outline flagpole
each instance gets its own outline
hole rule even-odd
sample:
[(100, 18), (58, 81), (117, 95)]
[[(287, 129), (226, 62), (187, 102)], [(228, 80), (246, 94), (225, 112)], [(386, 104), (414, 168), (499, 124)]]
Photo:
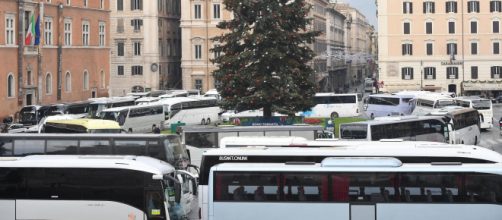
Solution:
[(40, 106), (42, 104), (43, 86), (43, 74), (42, 63), (43, 55), (42, 50), (40, 45), (43, 44), (44, 40), (43, 36), (45, 31), (44, 28), (45, 28), (43, 24), (44, 24), (43, 20), (44, 16), (44, 2), (39, 0), (39, 29), (40, 34), (39, 39), (39, 44), (37, 45), (38, 57), (37, 61), (38, 89), (37, 102)]

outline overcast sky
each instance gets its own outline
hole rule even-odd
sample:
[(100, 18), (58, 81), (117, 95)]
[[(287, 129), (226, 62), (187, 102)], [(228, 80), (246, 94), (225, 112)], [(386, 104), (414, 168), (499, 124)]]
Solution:
[(370, 24), (374, 25), (375, 29), (377, 29), (377, 25), (376, 10), (375, 0), (341, 0), (344, 2), (348, 3), (353, 7), (358, 9), (361, 13), (365, 15), (368, 20)]

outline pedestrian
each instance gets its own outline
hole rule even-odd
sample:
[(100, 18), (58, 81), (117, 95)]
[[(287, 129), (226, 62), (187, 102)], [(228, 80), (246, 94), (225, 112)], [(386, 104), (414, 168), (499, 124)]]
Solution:
[(152, 127), (152, 133), (156, 134), (160, 134), (161, 132), (160, 128), (157, 127), (156, 124), (153, 124)]

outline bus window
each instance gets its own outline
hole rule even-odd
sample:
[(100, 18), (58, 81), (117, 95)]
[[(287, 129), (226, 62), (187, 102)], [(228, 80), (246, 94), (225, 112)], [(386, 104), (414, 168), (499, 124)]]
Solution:
[(47, 140), (47, 143), (46, 154), (58, 154), (62, 155), (69, 154), (77, 154), (78, 142), (77, 140)]
[(345, 139), (367, 139), (367, 135), (368, 131), (367, 132), (368, 125), (364, 124), (360, 125), (354, 124), (353, 125), (349, 124), (344, 124), (346, 125), (342, 125), (340, 129), (340, 138)]
[(45, 140), (15, 140), (14, 143), (14, 155), (18, 156), (22, 156), (30, 154), (30, 155), (37, 154), (44, 154), (45, 149)]
[(324, 174), (283, 174), (284, 182), (283, 192), (284, 196), (284, 200), (289, 201), (328, 201), (328, 176)]
[(454, 197), (458, 197), (459, 193), (459, 189), (457, 185), (459, 181), (456, 174), (440, 173), (436, 173), (432, 174), (426, 173), (406, 173), (401, 175), (400, 187), (401, 189), (401, 195), (405, 196), (407, 197), (403, 197), (405, 202), (454, 202)]
[(477, 202), (494, 203), (498, 202), (498, 203), (502, 202), (502, 179), (499, 175), (487, 174), (467, 174), (465, 180), (467, 201), (472, 202)]
[(147, 155), (154, 158), (158, 158), (167, 162), (174, 165), (175, 158), (173, 154), (173, 151), (169, 148), (164, 146), (157, 141), (148, 141), (148, 150)]
[(147, 191), (146, 194), (146, 199), (147, 211), (148, 219), (164, 219), (165, 214), (164, 211), (164, 206), (163, 208), (164, 201), (162, 196), (160, 193), (153, 191)]
[(107, 154), (111, 154), (112, 151), (111, 148), (110, 142), (107, 140), (81, 140), (80, 143), (79, 154), (88, 154), (92, 155)]
[(198, 133), (185, 133), (185, 144), (188, 145), (199, 148), (217, 148), (218, 146), (216, 140), (216, 133), (208, 133), (210, 132), (205, 133), (201, 132), (196, 132)]
[(11, 156), (13, 153), (13, 145), (12, 140), (5, 139), (1, 139), (0, 142), (0, 156)]
[(144, 155), (146, 151), (146, 141), (134, 141), (130, 140), (124, 141), (117, 141), (117, 140), (113, 143), (115, 143), (115, 154), (128, 155)]
[[(346, 176), (350, 179), (349, 184), (349, 198), (351, 201), (364, 202), (374, 202), (395, 201), (397, 193), (394, 187), (395, 174), (383, 173), (348, 173), (346, 174), (342, 174), (342, 176)], [(346, 191), (346, 188), (341, 190)]]
[(276, 201), (280, 200), (279, 187), (278, 182), (279, 176), (278, 174), (256, 173), (248, 174), (240, 172), (222, 172), (216, 174), (215, 181), (215, 194), (214, 201), (221, 201)]

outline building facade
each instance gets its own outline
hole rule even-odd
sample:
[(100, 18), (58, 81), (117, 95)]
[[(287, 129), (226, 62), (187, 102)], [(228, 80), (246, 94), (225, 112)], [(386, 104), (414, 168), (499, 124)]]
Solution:
[(140, 92), (181, 87), (181, 31), (180, 27), (181, 5), (181, 0), (112, 0), (111, 3), (111, 29), (112, 35), (111, 82), (110, 87), (111, 95), (116, 96), (124, 95), (130, 92)]
[[(93, 97), (108, 96), (108, 89), (110, 65), (109, 31), (110, 23), (109, 1), (99, 0), (52, 0), (48, 1), (36, 0), (0, 0), (0, 55), (0, 101), (2, 105), (0, 109), (0, 118), (10, 115), (14, 115), (20, 108), (26, 105), (38, 105), (84, 100)], [(31, 30), (39, 29), (39, 37), (27, 38)], [(35, 41), (39, 41), (38, 46)]]
[(363, 78), (372, 77), (374, 73), (374, 58), (372, 55), (374, 46), (372, 38), (375, 32), (374, 27), (370, 25), (366, 17), (359, 11), (346, 3), (336, 3), (334, 8), (346, 17), (345, 45), (345, 59), (348, 66), (347, 75), (345, 83), (345, 88), (359, 85), (365, 80)]
[(340, 92), (343, 90), (345, 83), (347, 79), (347, 66), (345, 58), (345, 37), (346, 23), (345, 21), (346, 17), (342, 14), (334, 9), (334, 5), (330, 5), (332, 6), (327, 8), (327, 28), (326, 32), (327, 46), (327, 64), (328, 78), (321, 84), (320, 91), (327, 92), (334, 92), (332, 91)]
[(379, 31), (379, 58), (380, 80), (384, 82), (383, 91), (416, 90), (446, 91), (464, 95), (484, 95), (491, 96), (499, 94), (502, 89), (502, 64), (500, 47), (502, 40), (500, 32), (500, 26), (502, 15), (502, 2), (498, 0), (438, 0), (434, 1), (426, 0), (402, 0), (397, 2), (393, 0), (377, 0)]

